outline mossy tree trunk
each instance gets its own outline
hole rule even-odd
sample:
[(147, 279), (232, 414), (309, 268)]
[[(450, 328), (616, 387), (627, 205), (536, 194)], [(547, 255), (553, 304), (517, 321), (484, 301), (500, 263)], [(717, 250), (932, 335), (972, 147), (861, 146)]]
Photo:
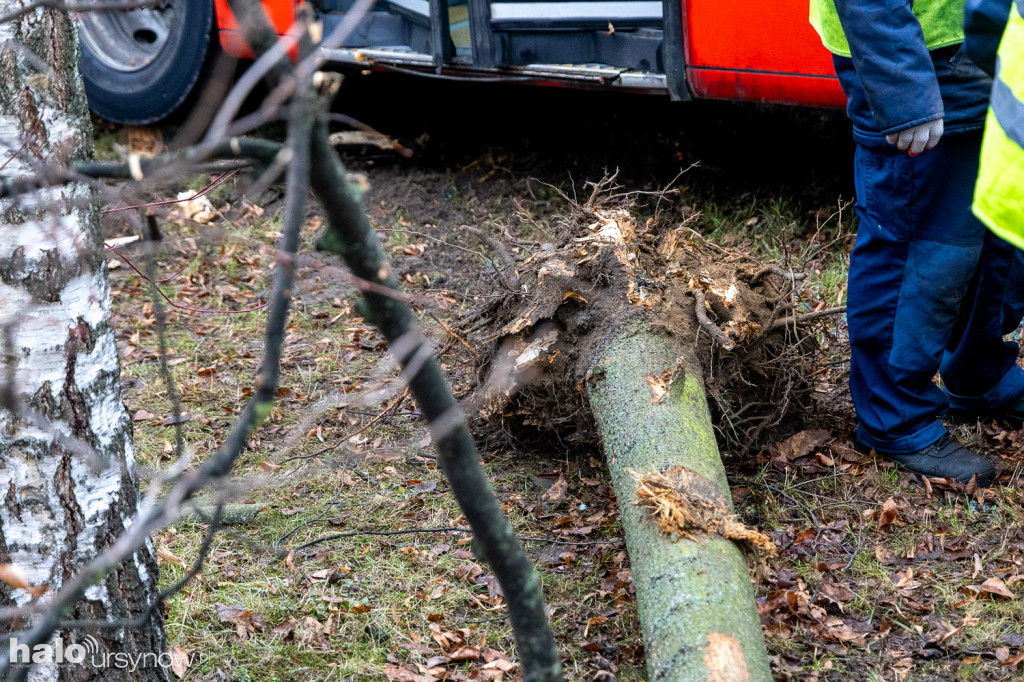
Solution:
[[(638, 482), (628, 471), (642, 473), (680, 464), (709, 481), (722, 499), (731, 499), (710, 419), (699, 365), (686, 348), (676, 347), (669, 338), (650, 331), (644, 322), (635, 318), (613, 334), (599, 352), (586, 391), (598, 427), (619, 502), (639, 608), (650, 680), (664, 681), (756, 681), (772, 679), (746, 561), (740, 548), (732, 541), (714, 534), (675, 540), (661, 534), (645, 510), (633, 504)], [(668, 395), (655, 403), (647, 378), (675, 370)]]

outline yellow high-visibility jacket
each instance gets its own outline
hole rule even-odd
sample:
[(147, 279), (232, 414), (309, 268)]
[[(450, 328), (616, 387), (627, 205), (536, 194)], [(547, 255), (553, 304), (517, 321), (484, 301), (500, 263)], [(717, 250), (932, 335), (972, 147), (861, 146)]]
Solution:
[(999, 45), (996, 72), (982, 146), (979, 175), (975, 190), (973, 211), (995, 234), (1024, 249), (1024, 17), (1016, 0), (1011, 8), (1004, 33)]

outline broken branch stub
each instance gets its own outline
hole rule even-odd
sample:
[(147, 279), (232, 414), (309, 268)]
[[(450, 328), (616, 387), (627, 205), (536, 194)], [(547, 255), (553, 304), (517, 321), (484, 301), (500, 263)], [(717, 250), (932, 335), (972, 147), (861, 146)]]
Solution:
[(708, 532), (737, 542), (749, 552), (770, 557), (775, 555), (775, 546), (768, 536), (742, 523), (710, 482), (684, 466), (673, 465), (660, 472), (656, 471), (643, 474), (632, 471), (627, 472), (637, 480), (636, 505), (648, 509), (659, 530), (671, 539), (683, 538), (697, 541)]

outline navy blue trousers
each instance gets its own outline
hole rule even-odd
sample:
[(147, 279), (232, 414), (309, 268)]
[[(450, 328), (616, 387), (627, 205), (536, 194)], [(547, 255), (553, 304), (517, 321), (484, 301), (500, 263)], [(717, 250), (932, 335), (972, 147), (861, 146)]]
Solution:
[[(990, 233), (970, 212), (982, 133), (965, 132), (944, 136), (936, 147), (913, 159), (892, 147), (858, 145), (855, 158), (858, 228), (856, 244), (851, 256), (848, 290), (848, 321), (851, 344), (851, 392), (859, 420), (858, 439), (881, 452), (900, 453), (916, 451), (939, 440), (946, 432), (938, 417), (950, 407), (986, 411), (997, 408), (1024, 394), (1024, 370), (1017, 366), (1018, 345), (1002, 339), (1024, 318), (1024, 257), (1018, 250)], [(932, 379), (940, 373), (942, 389)]]

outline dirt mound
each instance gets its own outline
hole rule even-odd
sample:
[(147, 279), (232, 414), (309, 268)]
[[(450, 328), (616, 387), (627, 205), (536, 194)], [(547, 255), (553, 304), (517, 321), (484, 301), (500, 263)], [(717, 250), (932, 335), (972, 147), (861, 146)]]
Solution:
[[(810, 379), (817, 368), (821, 320), (843, 309), (818, 310), (801, 313), (803, 273), (709, 242), (691, 228), (699, 215), (692, 211), (684, 220), (671, 222), (659, 208), (666, 199), (665, 193), (655, 195), (653, 216), (645, 220), (638, 218), (638, 193), (623, 193), (611, 177), (589, 185), (592, 194), (584, 204), (563, 195), (568, 210), (558, 223), (554, 241), (526, 246), (530, 257), (517, 261), (503, 238), (474, 231), (498, 255), (499, 280), (505, 295), (491, 299), (465, 316), (461, 327), (481, 353), (478, 388), (466, 402), (470, 415), (528, 443), (545, 441), (553, 435), (567, 444), (596, 440), (583, 386), (594, 377), (594, 353), (621, 324), (640, 320), (654, 333), (672, 336), (694, 351), (704, 371), (704, 381), (723, 450), (739, 454), (753, 452), (769, 440), (800, 426), (810, 398)], [(648, 380), (654, 396), (656, 380)]]

